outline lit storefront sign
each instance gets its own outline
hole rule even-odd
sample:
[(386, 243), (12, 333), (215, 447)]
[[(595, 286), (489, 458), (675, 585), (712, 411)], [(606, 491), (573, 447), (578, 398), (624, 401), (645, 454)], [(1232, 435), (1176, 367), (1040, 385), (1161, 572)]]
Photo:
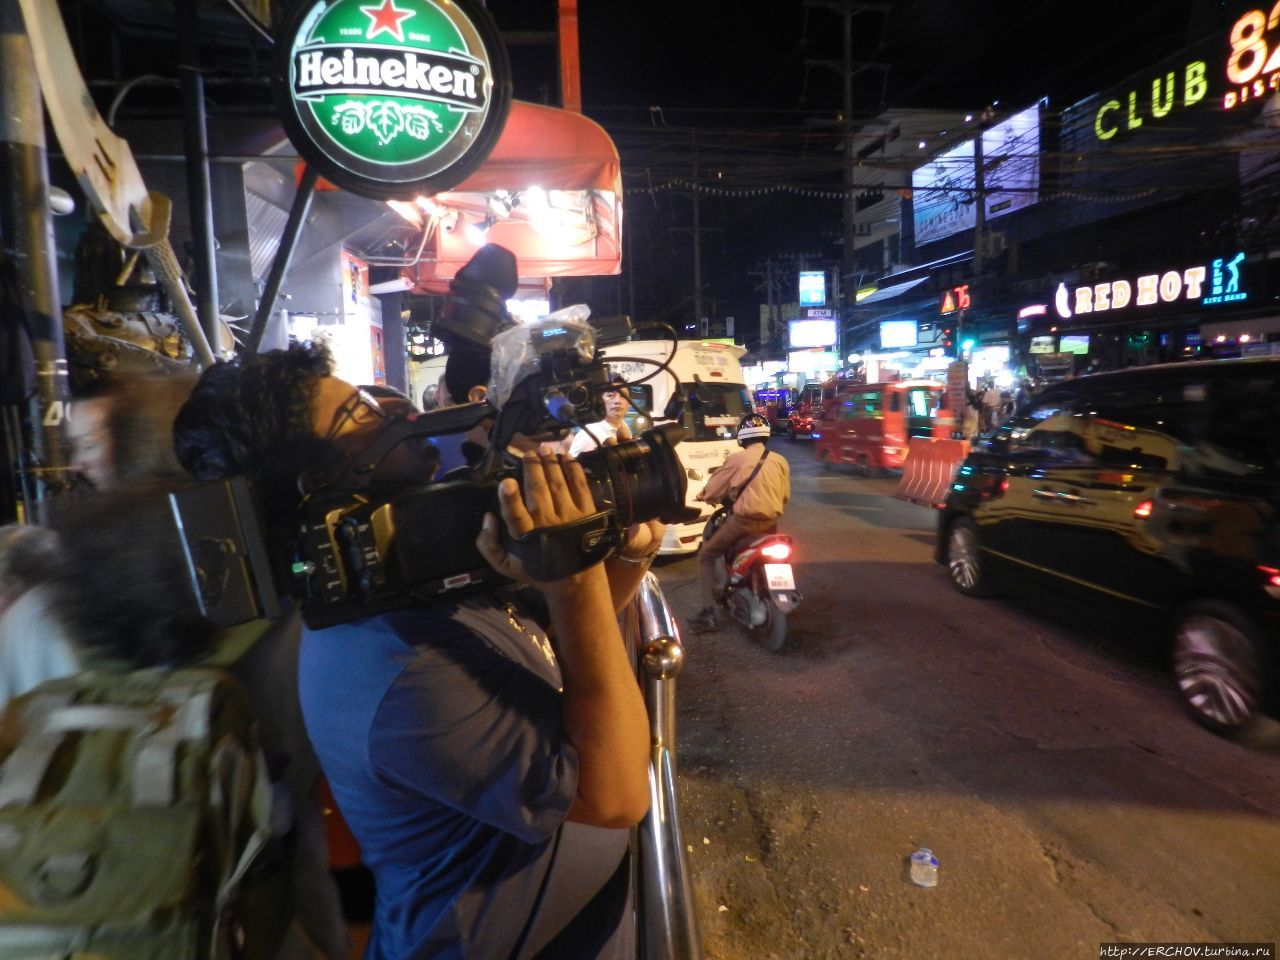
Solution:
[(1204, 297), (1202, 302), (1207, 305), (1245, 301), (1248, 297), (1248, 292), (1240, 289), (1240, 268), (1245, 256), (1243, 252), (1239, 252), (1229, 260), (1225, 258), (1217, 258), (1211, 262), (1211, 277), (1209, 294)]
[(298, 4), (276, 44), (275, 89), (286, 131), (298, 151), (323, 177), (357, 195), (378, 199), (404, 199), (437, 193), (459, 184), (487, 158), (503, 128), (511, 101), (510, 71), (506, 53), (491, 17), (473, 0), (318, 0)]
[(800, 271), (799, 276), (799, 303), (801, 307), (809, 306), (820, 307), (826, 305), (825, 282), (825, 274), (821, 271)]
[(970, 288), (968, 284), (964, 284), (946, 290), (942, 295), (940, 305), (940, 315), (947, 315), (959, 311), (969, 309), (971, 305)]
[(1133, 280), (1121, 279), (1069, 288), (1065, 282), (1059, 283), (1054, 298), (1054, 308), (1059, 317), (1066, 319), (1083, 315), (1123, 310), (1131, 306), (1140, 308), (1183, 301), (1199, 301), (1206, 306), (1247, 300), (1247, 292), (1241, 290), (1240, 267), (1244, 260), (1244, 253), (1240, 252), (1229, 258), (1216, 258), (1207, 266), (1201, 265), (1138, 276)]
[(1171, 71), (1152, 79), (1149, 98), (1146, 89), (1138, 88), (1123, 94), (1121, 99), (1111, 99), (1104, 102), (1095, 114), (1094, 131), (1098, 139), (1104, 141), (1110, 140), (1122, 129), (1132, 131), (1142, 126), (1145, 119), (1163, 119), (1178, 105), (1185, 109), (1203, 101), (1208, 91), (1207, 69), (1205, 61), (1192, 61), (1181, 72)]
[(1252, 10), (1237, 18), (1228, 35), (1229, 53), (1226, 65), (1226, 76), (1231, 88), (1223, 96), (1223, 108), (1228, 110), (1252, 100), (1263, 97), (1280, 86), (1280, 38), (1276, 34), (1280, 21), (1280, 5), (1272, 8), (1269, 16), (1262, 10)]

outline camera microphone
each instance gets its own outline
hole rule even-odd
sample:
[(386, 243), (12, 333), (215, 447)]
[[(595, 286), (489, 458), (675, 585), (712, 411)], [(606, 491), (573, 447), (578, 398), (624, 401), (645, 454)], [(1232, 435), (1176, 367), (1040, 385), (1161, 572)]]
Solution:
[(513, 323), (505, 305), (516, 293), (519, 284), (515, 254), (497, 244), (485, 244), (458, 272), (450, 284), (450, 297), (441, 318), (435, 322), (435, 329), (446, 342), (464, 342), (488, 348), (495, 334)]

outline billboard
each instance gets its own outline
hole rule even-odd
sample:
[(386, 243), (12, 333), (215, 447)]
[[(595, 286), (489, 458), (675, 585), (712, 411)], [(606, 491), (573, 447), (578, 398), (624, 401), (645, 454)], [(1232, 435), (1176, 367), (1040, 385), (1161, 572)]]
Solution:
[(985, 196), (985, 215), (987, 219), (1002, 216), (1037, 202), (1040, 176), (1040, 104), (1038, 103), (993, 125), (982, 134)]
[(882, 349), (905, 347), (913, 347), (917, 346), (918, 330), (917, 320), (894, 320), (880, 322), (880, 340)]
[(826, 304), (825, 286), (825, 273), (821, 271), (800, 271), (799, 276), (799, 303), (801, 307), (811, 306), (820, 307)]
[(975, 225), (974, 191), (975, 187), (974, 142), (969, 140), (936, 157), (912, 172), (913, 215), (916, 245), (927, 243), (966, 230), (972, 230)]
[(791, 349), (800, 349), (831, 346), (837, 342), (836, 319), (808, 319), (806, 320), (792, 320), (789, 324), (789, 344)]

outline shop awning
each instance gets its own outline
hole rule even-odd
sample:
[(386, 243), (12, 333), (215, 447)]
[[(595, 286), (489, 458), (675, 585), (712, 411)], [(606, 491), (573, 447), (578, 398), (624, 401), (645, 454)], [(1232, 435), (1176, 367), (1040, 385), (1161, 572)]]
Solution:
[(622, 193), (620, 159), (611, 138), (597, 123), (577, 113), (516, 101), (495, 147), (484, 163), (454, 190), (412, 201), (392, 201), (391, 206), (405, 219), (428, 232), (419, 263), (404, 270), (405, 275), (421, 292), (439, 292), (485, 241), (509, 247), (517, 256), (521, 278), (620, 274)]
[(902, 295), (919, 285), (930, 277), (927, 276), (878, 289), (874, 292), (856, 301), (859, 307), (860, 306), (892, 299)]

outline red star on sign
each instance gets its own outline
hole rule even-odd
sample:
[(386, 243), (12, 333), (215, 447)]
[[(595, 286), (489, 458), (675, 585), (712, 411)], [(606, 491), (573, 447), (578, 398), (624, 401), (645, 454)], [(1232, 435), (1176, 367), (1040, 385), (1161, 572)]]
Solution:
[(393, 0), (383, 0), (380, 6), (361, 6), (361, 11), (370, 17), (371, 23), (366, 33), (366, 39), (372, 39), (384, 31), (391, 34), (396, 40), (403, 42), (405, 39), (402, 27), (402, 21), (414, 15), (413, 10), (404, 10), (396, 8)]

